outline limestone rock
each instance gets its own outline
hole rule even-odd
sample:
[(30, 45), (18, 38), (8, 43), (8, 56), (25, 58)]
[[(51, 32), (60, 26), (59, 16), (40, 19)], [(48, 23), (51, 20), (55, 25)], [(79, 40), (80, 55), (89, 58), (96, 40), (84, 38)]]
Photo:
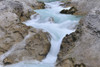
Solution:
[(31, 1), (23, 0), (12, 0), (14, 1), (10, 0), (5, 0), (1, 2), (0, 3), (0, 12), (10, 12), (15, 13), (21, 18), (18, 18), (22, 21), (21, 22), (25, 21), (29, 19), (31, 15), (35, 14), (36, 13), (32, 10), (37, 9), (41, 9), (45, 8), (45, 4), (41, 2), (37, 2), (36, 0), (29, 0)]
[(64, 1), (62, 5), (61, 3), (60, 6), (65, 7), (65, 8), (71, 6), (72, 6), (71, 3), (71, 1)]
[(10, 12), (14, 13), (20, 17), (22, 12), (23, 12), (23, 6), (20, 2), (16, 1), (7, 1), (3, 0), (5, 1), (0, 2), (0, 12)]
[[(61, 51), (59, 55), (59, 59), (64, 59), (69, 58), (71, 57), (75, 59), (74, 62), (74, 63), (76, 67), (80, 67), (80, 65), (78, 64), (84, 63), (83, 66), (84, 67), (98, 67), (100, 66), (99, 61), (100, 63), (100, 52), (99, 54), (100, 50), (100, 44), (99, 46), (100, 40), (100, 31), (99, 33), (100, 29), (100, 25), (99, 27), (100, 23), (100, 9), (98, 8), (93, 9), (91, 12), (90, 11), (88, 15), (81, 19), (80, 24), (76, 31), (77, 32), (72, 33), (71, 35), (67, 36), (68, 37), (72, 36), (72, 34), (76, 34), (74, 36), (70, 38), (70, 41), (69, 38), (64, 38), (63, 43), (66, 43), (65, 44), (67, 47), (69, 43), (69, 47), (71, 47), (71, 43), (72, 44), (75, 46), (70, 49), (72, 50), (68, 50), (68, 52), (65, 50), (69, 48), (66, 47), (65, 49), (65, 47), (61, 48)], [(63, 47), (64, 45), (62, 43), (62, 45)], [(75, 41), (73, 40), (74, 38), (75, 40)]]
[(100, 1), (100, 0), (81, 0), (83, 1), (77, 0), (71, 0), (71, 4), (77, 8), (79, 12), (84, 13), (82, 14), (87, 14), (93, 9), (97, 7), (100, 7), (100, 3), (99, 5)]
[(71, 58), (67, 58), (69, 59), (66, 59), (62, 61), (55, 66), (59, 67), (74, 67), (74, 63), (72, 59)]
[(32, 8), (37, 9), (44, 9), (45, 8), (45, 4), (42, 2), (38, 2), (38, 4), (36, 5), (32, 5)]
[[(71, 34), (66, 36), (63, 40), (62, 47), (61, 45), (61, 50), (58, 56), (59, 57), (58, 61), (60, 62), (61, 65), (62, 63), (61, 67), (63, 66), (64, 62), (60, 61), (63, 60), (65, 60), (67, 58), (72, 58), (76, 59), (74, 61), (74, 67), (98, 67), (100, 66), (99, 61), (100, 63), (100, 53), (99, 55), (100, 49), (99, 51), (100, 47), (100, 44), (99, 46), (100, 41), (99, 37), (100, 39), (99, 33), (100, 29), (99, 25), (100, 25), (99, 21), (100, 23), (100, 8), (99, 10), (100, 4), (99, 5), (100, 1), (100, 0), (81, 0), (83, 1), (76, 0), (72, 0), (70, 1), (71, 3), (69, 5), (77, 7), (78, 11), (74, 14), (78, 15), (77, 14), (83, 15), (82, 14), (86, 15), (84, 18), (82, 18), (76, 31), (77, 32), (75, 32)], [(89, 14), (87, 15), (85, 14)]]
[[(6, 64), (9, 64), (18, 62), (24, 60), (31, 60), (33, 59), (42, 60), (48, 52), (50, 45), (49, 41), (47, 37), (48, 34), (43, 32), (40, 30), (36, 30), (35, 28), (29, 27), (22, 23), (22, 22), (27, 20), (29, 19), (31, 15), (35, 13), (33, 10), (39, 8), (37, 9), (44, 8), (44, 3), (40, 3), (35, 0), (12, 0), (14, 1), (10, 0), (3, 0), (1, 1), (0, 2), (0, 56), (1, 58), (1, 55), (6, 54), (6, 52), (7, 52), (15, 46), (14, 48), (15, 48), (10, 54), (5, 57), (3, 61), (5, 65)], [(25, 41), (26, 46), (24, 45), (23, 47), (23, 42), (25, 38), (28, 34), (29, 31), (33, 32), (35, 35), (31, 37)], [(33, 9), (32, 6), (34, 5), (35, 5)], [(2, 59), (0, 58), (0, 62)], [(19, 46), (20, 44), (20, 48)]]
[(9, 50), (9, 49), (13, 44), (22, 40), (28, 33), (28, 29), (30, 28), (25, 25), (21, 23), (20, 24), (19, 17), (14, 13), (9, 12), (5, 12), (1, 14), (0, 15), (0, 33), (1, 31), (0, 36), (0, 48), (4, 49), (0, 51), (2, 52), (3, 51), (4, 52), (8, 50)]
[[(39, 32), (34, 34), (34, 35), (27, 39), (25, 45), (26, 43), (26, 46), (20, 49), (13, 51), (9, 56), (4, 59), (4, 64), (10, 64), (15, 63), (20, 61), (29, 60), (33, 60), (31, 59), (36, 60), (41, 60), (46, 56), (48, 52), (50, 47), (50, 43), (48, 39), (46, 34), (48, 33), (44, 33), (40, 30)], [(34, 30), (31, 31), (34, 32)]]

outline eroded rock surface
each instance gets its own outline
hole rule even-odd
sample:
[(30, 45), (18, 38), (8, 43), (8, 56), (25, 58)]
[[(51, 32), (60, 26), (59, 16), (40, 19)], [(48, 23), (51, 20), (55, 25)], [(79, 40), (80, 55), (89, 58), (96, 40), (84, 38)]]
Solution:
[(81, 0), (83, 1), (77, 0), (64, 0), (64, 4), (61, 4), (61, 6), (67, 7), (71, 6), (69, 7), (75, 6), (73, 7), (77, 8), (78, 11), (75, 12), (74, 15), (87, 15), (91, 10), (95, 8), (100, 7), (100, 3), (99, 5), (100, 1), (100, 0)]
[(83, 1), (77, 0), (71, 0), (71, 2), (70, 0), (71, 4), (69, 4), (75, 6), (78, 10), (79, 11), (75, 14), (87, 14), (93, 9), (97, 7), (100, 7), (100, 3), (99, 5), (100, 1), (100, 0), (81, 0)]
[[(59, 59), (61, 63), (61, 64), (65, 63), (60, 60), (63, 60), (67, 58), (73, 58), (74, 60), (74, 67), (82, 67), (77, 65), (81, 64), (85, 64), (84, 65), (83, 67), (98, 67), (100, 66), (99, 61), (100, 63), (100, 52), (99, 54), (100, 50), (100, 44), (99, 46), (100, 42), (100, 31), (99, 33), (100, 29), (100, 9), (98, 8), (93, 9), (90, 13), (89, 11), (89, 14), (85, 16), (85, 17), (81, 19), (80, 24), (76, 31), (77, 32), (75, 32), (70, 35), (65, 37), (62, 44), (61, 50), (59, 54)], [(58, 65), (58, 67), (60, 66), (61, 67), (62, 67), (62, 66)], [(71, 48), (71, 50), (68, 49)], [(66, 65), (64, 66), (65, 67), (66, 67)]]
[[(44, 58), (47, 53), (49, 49), (50, 45), (49, 41), (47, 37), (48, 33), (41, 32), (43, 31), (41, 30), (36, 30), (35, 28), (29, 27), (22, 23), (24, 21), (29, 19), (31, 15), (35, 13), (33, 10), (35, 9), (39, 9), (44, 8), (44, 3), (37, 2), (36, 0), (12, 0), (14, 1), (10, 0), (4, 0), (0, 1), (0, 62), (3, 61), (5, 65), (6, 64), (10, 64), (18, 62), (24, 60), (33, 60), (31, 59), (36, 60), (34, 59), (40, 60)], [(30, 31), (36, 35), (30, 37), (24, 42), (25, 37), (29, 34), (30, 29), (33, 29)], [(6, 57), (1, 60), (1, 55), (4, 56), (3, 53), (4, 55), (7, 51), (8, 53), (10, 49), (12, 52), (6, 55)], [(14, 47), (16, 49), (11, 49)], [(25, 44), (24, 46), (22, 45)]]
[[(14, 49), (9, 56), (5, 58), (3, 62), (5, 63), (3, 64), (10, 64), (15, 63), (20, 61), (29, 60), (33, 60), (31, 59), (36, 60), (42, 60), (47, 54), (49, 50), (50, 46), (50, 42), (48, 40), (48, 36), (47, 38), (48, 33), (45, 33), (40, 30), (36, 31), (38, 30), (32, 29), (31, 32), (35, 34), (33, 35), (27, 39), (26, 38), (25, 42), (21, 41), (23, 42), (19, 42), (17, 46), (19, 47), (15, 47), (15, 51)], [(21, 44), (22, 45), (25, 45), (23, 46), (22, 47), (21, 49)], [(13, 46), (12, 50), (14, 48)]]

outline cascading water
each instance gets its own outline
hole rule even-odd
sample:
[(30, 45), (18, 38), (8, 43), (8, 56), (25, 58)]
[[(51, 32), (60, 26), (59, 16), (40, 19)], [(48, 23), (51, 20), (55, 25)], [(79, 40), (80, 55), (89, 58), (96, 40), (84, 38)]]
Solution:
[[(58, 6), (62, 3), (58, 1), (54, 1), (56, 2), (45, 3), (46, 5), (46, 9), (35, 10), (35, 12), (39, 13), (31, 16), (31, 20), (25, 22), (25, 23), (27, 26), (31, 26), (38, 29), (42, 29), (44, 32), (48, 32), (51, 36), (51, 41), (50, 39), (51, 46), (50, 50), (45, 59), (44, 58), (41, 62), (37, 61), (23, 61), (16, 64), (9, 65), (7, 66), (3, 66), (1, 65), (0, 67), (54, 67), (55, 63), (57, 59), (57, 54), (59, 53), (61, 42), (62, 44), (62, 39), (64, 38), (66, 34), (69, 34), (75, 31), (76, 25), (77, 25), (79, 20), (80, 20), (80, 17), (75, 16), (71, 15), (60, 14), (59, 12), (63, 9), (68, 9), (71, 7), (65, 8), (64, 8), (60, 6)], [(15, 50), (16, 48), (11, 47), (13, 48), (7, 52), (9, 53), (7, 53), (3, 54), (0, 58), (5, 59), (4, 58), (4, 57), (2, 58), (2, 56), (5, 56), (9, 55), (11, 51)], [(23, 42), (25, 43), (26, 38), (25, 40), (24, 38)]]

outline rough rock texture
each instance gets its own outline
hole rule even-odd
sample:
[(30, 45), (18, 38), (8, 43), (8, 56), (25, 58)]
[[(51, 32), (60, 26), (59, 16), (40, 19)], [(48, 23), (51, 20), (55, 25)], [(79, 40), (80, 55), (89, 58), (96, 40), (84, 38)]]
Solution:
[(61, 61), (63, 63), (57, 63), (57, 65), (55, 66), (60, 67), (74, 67), (74, 63), (72, 59), (70, 58), (66, 59), (65, 59)]
[[(33, 31), (31, 32), (35, 34), (33, 35), (27, 39), (26, 38), (25, 43), (23, 41), (19, 42), (17, 46), (19, 46), (17, 47), (19, 48), (15, 47), (14, 51), (12, 51), (12, 52), (9, 56), (5, 58), (3, 62), (5, 63), (3, 64), (10, 64), (25, 60), (33, 60), (31, 59), (38, 60), (42, 60), (47, 54), (49, 50), (50, 45), (50, 41), (49, 43), (47, 36), (48, 34), (43, 32), (40, 30), (36, 32), (36, 30), (34, 29), (30, 30)], [(21, 44), (22, 45), (23, 45), (25, 44), (27, 45), (23, 46), (22, 47), (21, 49)], [(13, 48), (14, 48), (13, 46), (12, 50)]]
[(63, 0), (64, 4), (62, 4), (60, 5), (66, 7), (73, 6), (75, 7), (79, 10), (73, 14), (75, 15), (84, 15), (88, 14), (91, 10), (95, 8), (100, 7), (100, 0), (81, 0), (83, 1), (77, 0)]
[[(83, 67), (99, 67), (100, 65), (100, 52), (99, 54), (100, 50), (100, 9), (98, 8), (94, 8), (96, 9), (92, 9), (92, 11), (90, 11), (88, 15), (87, 15), (83, 18), (81, 20), (79, 26), (76, 31), (77, 32), (75, 32), (70, 35), (65, 37), (63, 41), (61, 51), (59, 55), (59, 63), (62, 64), (57, 66), (59, 67), (63, 67), (61, 65), (62, 65), (65, 63), (62, 61), (68, 58), (70, 58), (74, 59), (73, 62), (74, 60), (73, 64), (74, 62), (74, 67), (80, 67), (82, 66), (78, 66), (76, 65), (83, 64)], [(71, 49), (72, 50), (69, 50), (69, 46)], [(71, 46), (72, 44), (74, 47), (74, 48)], [(64, 67), (67, 67), (66, 64)], [(69, 65), (68, 67), (70, 67)]]
[(16, 42), (17, 42), (23, 39), (25, 35), (26, 36), (28, 32), (28, 27), (21, 23), (19, 23), (19, 19), (17, 15), (14, 13), (9, 12), (5, 12), (5, 13), (0, 14), (0, 46), (3, 50), (4, 48), (3, 52), (7, 51), (10, 47), (11, 46)]
[[(44, 8), (44, 3), (37, 2), (36, 0), (2, 0), (2, 1), (0, 0), (0, 55), (4, 54), (5, 53), (11, 49), (15, 44), (16, 48), (11, 54), (10, 54), (6, 57), (5, 57), (3, 61), (5, 65), (6, 64), (9, 64), (18, 62), (22, 60), (30, 59), (33, 60), (31, 59), (36, 59), (40, 60), (44, 58), (47, 53), (49, 49), (50, 45), (49, 41), (47, 37), (48, 34), (47, 33), (43, 33), (40, 29), (37, 33), (36, 30), (36, 29), (29, 27), (23, 24), (22, 22), (30, 18), (31, 15), (35, 13), (33, 10), (36, 9)], [(36, 35), (32, 36), (26, 40), (25, 44), (27, 45), (23, 46), (23, 48), (21, 48), (21, 43), (22, 43), (26, 36), (27, 36), (30, 29), (32, 29), (35, 34)], [(19, 45), (20, 45), (19, 48), (18, 45)], [(0, 60), (1, 62), (1, 58)], [(17, 44), (17, 47), (16, 45)]]
[[(0, 2), (0, 38), (1, 42), (0, 43), (4, 43), (3, 42), (5, 43), (6, 41), (5, 37), (6, 38), (9, 38), (7, 40), (9, 40), (9, 42), (6, 43), (10, 43), (11, 40), (13, 42), (14, 41), (16, 41), (14, 42), (19, 41), (22, 40), (27, 34), (29, 32), (27, 32), (29, 28), (30, 27), (28, 27), (21, 23), (21, 20), (20, 20), (23, 14), (24, 13), (28, 14), (26, 15), (28, 20), (29, 18), (31, 14), (32, 13), (28, 13), (29, 11), (29, 9), (33, 9), (31, 8), (27, 8), (30, 6), (25, 6), (22, 4), (23, 2), (23, 0), (22, 1), (20, 0), (19, 1), (15, 0), (14, 1), (6, 0), (8, 1), (4, 0)], [(26, 3), (30, 4), (31, 3), (32, 5), (32, 2), (29, 1), (25, 2), (24, 0), (25, 3), (23, 4), (28, 4)], [(36, 3), (34, 0), (32, 1), (35, 3)], [(12, 40), (14, 37), (15, 40)], [(2, 48), (4, 45), (0, 48), (4, 49)], [(17, 34), (18, 36), (16, 39)], [(1, 47), (2, 44), (0, 44)], [(27, 10), (25, 10), (26, 8)], [(11, 36), (13, 37), (10, 37)]]
[[(75, 46), (75, 42), (79, 39), (80, 39), (81, 34), (82, 36), (82, 32), (81, 28), (82, 24), (80, 21), (80, 25), (79, 23), (77, 30), (73, 33), (69, 34), (71, 35), (66, 35), (66, 37), (64, 37), (64, 38), (61, 45), (61, 49), (58, 55), (57, 66), (58, 67), (71, 67), (69, 66), (74, 67), (75, 67), (76, 64), (74, 62), (74, 58), (70, 57), (65, 57), (69, 54), (67, 53), (71, 53), (70, 52)], [(67, 62), (68, 64), (69, 65), (66, 64)], [(80, 63), (79, 65), (81, 65)]]
[(59, 63), (57, 63), (56, 67), (86, 67), (86, 65), (82, 63), (80, 64), (76, 64), (74, 63), (74, 59), (70, 58), (68, 58), (63, 60)]
[(45, 5), (45, 4), (41, 2), (37, 2), (36, 0), (28, 0), (30, 1), (26, 0), (12, 0), (14, 1), (10, 0), (3, 0), (5, 1), (1, 1), (0, 4), (0, 13), (1, 11), (4, 12), (9, 12), (16, 13), (20, 18), (21, 22), (22, 22), (29, 19), (32, 14), (34, 14), (36, 13), (32, 10), (37, 9), (43, 9)]
[[(80, 13), (81, 12), (85, 14), (88, 14), (91, 10), (97, 7), (100, 7), (100, 0), (81, 0), (83, 1), (77, 0), (71, 0), (72, 5), (76, 6)], [(77, 13), (78, 13), (78, 12), (77, 11)]]

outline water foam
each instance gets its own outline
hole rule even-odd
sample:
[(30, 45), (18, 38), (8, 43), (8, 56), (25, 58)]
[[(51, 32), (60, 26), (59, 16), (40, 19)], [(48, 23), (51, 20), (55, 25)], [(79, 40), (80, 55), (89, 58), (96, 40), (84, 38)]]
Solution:
[[(76, 25), (77, 25), (80, 18), (76, 17), (77, 16), (70, 15), (60, 14), (59, 12), (63, 9), (70, 9), (70, 7), (66, 8), (64, 8), (60, 6), (58, 6), (62, 3), (58, 1), (54, 2), (48, 3), (44, 3), (48, 6), (47, 7), (46, 9), (34, 10), (39, 14), (32, 15), (30, 20), (26, 21), (24, 24), (28, 25), (26, 26), (31, 26), (35, 28), (44, 30), (44, 31), (49, 33), (51, 36), (51, 41), (50, 39), (51, 46), (50, 50), (47, 55), (46, 58), (43, 59), (42, 62), (36, 61), (23, 61), (16, 64), (15, 64), (4, 66), (5, 67), (54, 67), (57, 59), (57, 56), (59, 52), (61, 43), (62, 43), (62, 41), (66, 34), (69, 34), (75, 31)], [(2, 60), (6, 57), (13, 51), (16, 49), (14, 45), (9, 51), (1, 56)], [(24, 43), (25, 45), (25, 41), (29, 35), (27, 35), (27, 37), (21, 42), (19, 43)], [(3, 67), (1, 64), (1, 66), (0, 67)]]

